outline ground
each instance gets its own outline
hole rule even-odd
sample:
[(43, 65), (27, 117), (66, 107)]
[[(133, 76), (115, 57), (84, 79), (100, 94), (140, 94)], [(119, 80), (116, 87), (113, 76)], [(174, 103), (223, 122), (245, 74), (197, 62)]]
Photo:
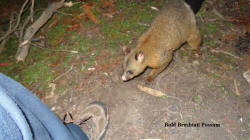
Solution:
[[(202, 55), (198, 58), (192, 53), (189, 46), (185, 44), (176, 52), (172, 63), (151, 83), (147, 83), (145, 79), (150, 70), (149, 68), (141, 75), (128, 82), (122, 82), (121, 79), (123, 58), (122, 47), (135, 47), (136, 40), (148, 27), (158, 12), (154, 7), (160, 8), (165, 1), (134, 1), (127, 2), (121, 1), (103, 3), (96, 1), (91, 5), (102, 8), (93, 10), (98, 22), (94, 24), (95, 19), (81, 15), (83, 4), (79, 4), (70, 8), (62, 8), (41, 31), (39, 35), (45, 34), (49, 45), (45, 47), (32, 47), (26, 62), (17, 64), (8, 62), (14, 62), (15, 38), (11, 39), (9, 46), (1, 56), (0, 63), (9, 65), (1, 65), (0, 70), (23, 84), (32, 91), (62, 119), (66, 112), (72, 113), (73, 119), (77, 119), (80, 112), (85, 106), (93, 101), (101, 101), (107, 105), (110, 122), (104, 139), (111, 140), (141, 139), (146, 138), (175, 139), (212, 139), (219, 139), (223, 140), (234, 139), (246, 140), (250, 139), (250, 85), (242, 75), (246, 71), (250, 68), (249, 41), (249, 19), (248, 2), (235, 0), (225, 1), (218, 1), (206, 0), (196, 17), (198, 26), (203, 37), (201, 48)], [(165, 126), (166, 123), (194, 123), (219, 124), (219, 127), (208, 126), (192, 127), (175, 127)], [(162, 97), (153, 96), (138, 89), (138, 84), (147, 87), (160, 91), (167, 95)], [(70, 51), (77, 51), (80, 53), (74, 53)]]

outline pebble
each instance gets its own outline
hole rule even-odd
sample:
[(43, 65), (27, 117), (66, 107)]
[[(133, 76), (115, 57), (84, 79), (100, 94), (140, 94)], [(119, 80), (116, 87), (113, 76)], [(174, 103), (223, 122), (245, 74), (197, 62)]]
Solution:
[(198, 60), (194, 60), (192, 63), (193, 66), (199, 66), (200, 64)]
[(248, 70), (247, 71), (243, 73), (243, 77), (247, 80), (248, 83), (250, 83), (250, 69)]

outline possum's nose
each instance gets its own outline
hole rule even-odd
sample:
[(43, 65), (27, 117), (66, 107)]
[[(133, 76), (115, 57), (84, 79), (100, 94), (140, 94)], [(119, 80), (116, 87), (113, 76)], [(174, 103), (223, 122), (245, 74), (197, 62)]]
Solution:
[(126, 74), (125, 72), (122, 76), (122, 80), (125, 81), (129, 80), (128, 79), (126, 75)]

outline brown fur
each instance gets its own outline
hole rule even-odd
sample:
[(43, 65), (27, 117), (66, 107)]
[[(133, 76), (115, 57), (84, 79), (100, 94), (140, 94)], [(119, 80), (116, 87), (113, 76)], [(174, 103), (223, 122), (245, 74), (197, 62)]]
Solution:
[[(125, 58), (124, 71), (125, 71), (123, 75), (129, 79), (130, 79), (139, 74), (147, 67), (151, 67), (153, 69), (146, 80), (151, 81), (171, 62), (173, 55), (173, 51), (180, 47), (185, 41), (191, 46), (193, 50), (198, 50), (201, 42), (201, 36), (196, 26), (195, 20), (195, 16), (190, 7), (181, 0), (169, 0), (154, 20), (152, 24), (148, 30), (144, 33), (141, 36), (138, 40), (136, 48)], [(135, 58), (138, 52), (143, 52), (144, 57), (142, 63), (138, 62)], [(127, 75), (126, 71), (131, 71), (134, 73), (129, 76)]]

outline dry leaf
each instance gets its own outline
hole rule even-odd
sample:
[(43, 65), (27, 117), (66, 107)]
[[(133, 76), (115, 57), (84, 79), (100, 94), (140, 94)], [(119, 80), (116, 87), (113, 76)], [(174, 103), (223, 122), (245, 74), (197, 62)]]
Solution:
[(151, 95), (159, 97), (165, 96), (165, 94), (160, 91), (150, 88), (139, 85), (138, 86), (138, 87), (140, 90), (145, 92)]
[(0, 66), (9, 66), (13, 64), (13, 62), (8, 62), (4, 63), (0, 63)]
[(68, 7), (72, 7), (73, 5), (72, 1), (68, 2), (66, 2), (65, 1), (64, 6)]
[(75, 30), (80, 28), (80, 23), (77, 23), (73, 24), (71, 26), (67, 27), (67, 29), (65, 30), (70, 31)]
[(54, 43), (56, 47), (57, 46), (61, 43), (67, 39), (64, 38), (58, 38), (57, 40), (56, 38), (53, 42), (53, 45)]
[(102, 0), (102, 3), (100, 7), (101, 8), (97, 8), (97, 11), (101, 13), (103, 14), (101, 15), (111, 18), (113, 18), (116, 12), (114, 2), (114, 0)]
[(89, 4), (85, 4), (82, 6), (84, 9), (85, 14), (88, 16), (89, 20), (90, 19), (95, 23), (99, 22), (98, 21), (98, 20), (92, 11), (93, 6), (87, 5)]
[(114, 2), (115, 1), (109, 0), (103, 0), (101, 6), (102, 8), (106, 8), (112, 6)]
[(57, 26), (58, 21), (58, 17), (56, 16), (53, 21), (49, 26), (49, 28), (51, 28), (55, 26), (56, 24)]

